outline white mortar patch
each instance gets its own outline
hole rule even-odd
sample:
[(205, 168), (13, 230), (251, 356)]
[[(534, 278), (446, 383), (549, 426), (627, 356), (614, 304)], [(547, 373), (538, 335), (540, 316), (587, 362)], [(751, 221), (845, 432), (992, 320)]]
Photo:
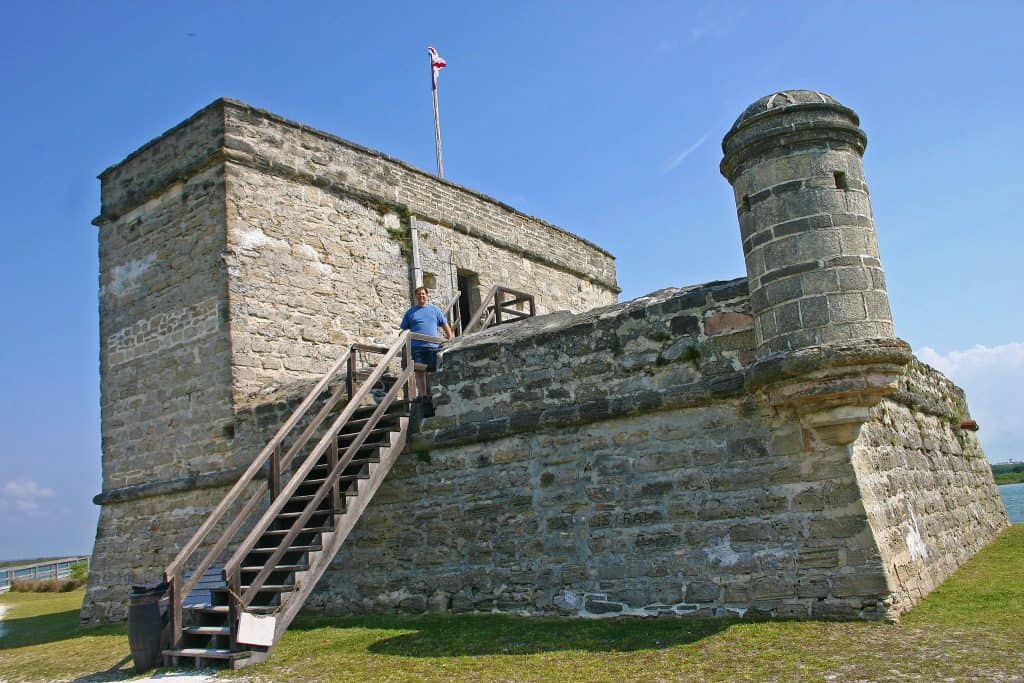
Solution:
[(739, 561), (740, 557), (731, 547), (731, 542), (730, 537), (727, 533), (723, 539), (716, 544), (704, 550), (710, 562), (714, 563), (716, 562), (721, 566), (731, 566), (735, 564)]
[(304, 244), (298, 247), (299, 254), (313, 261), (318, 272), (322, 275), (331, 273), (333, 269), (330, 265), (322, 263), (318, 252), (311, 246), (307, 244)]
[(928, 549), (920, 533), (917, 520), (913, 509), (908, 502), (907, 509), (911, 520), (905, 538), (911, 560), (918, 560), (928, 558)]
[(247, 229), (241, 229), (234, 231), (234, 236), (238, 244), (241, 248), (254, 250), (267, 245), (283, 246), (287, 247), (287, 244), (281, 240), (270, 237), (258, 228), (251, 228)]
[(156, 262), (156, 253), (150, 253), (142, 258), (115, 266), (111, 269), (111, 280), (108, 286), (101, 289), (101, 295), (110, 293), (116, 296), (121, 296), (134, 287), (143, 274)]

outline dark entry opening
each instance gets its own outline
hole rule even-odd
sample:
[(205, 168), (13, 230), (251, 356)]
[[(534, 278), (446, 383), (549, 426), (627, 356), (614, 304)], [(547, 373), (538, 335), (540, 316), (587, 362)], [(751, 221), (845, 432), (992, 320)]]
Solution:
[(457, 274), (457, 286), (460, 293), (459, 297), (460, 329), (464, 329), (469, 324), (471, 315), (479, 304), (479, 278), (477, 274), (472, 272), (459, 270)]

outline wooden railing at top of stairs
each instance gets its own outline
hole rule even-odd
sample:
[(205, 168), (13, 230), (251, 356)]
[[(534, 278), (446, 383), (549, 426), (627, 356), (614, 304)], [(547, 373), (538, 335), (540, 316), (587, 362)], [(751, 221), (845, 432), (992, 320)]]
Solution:
[[(462, 334), (468, 334), (479, 331), (491, 326), (514, 322), (536, 315), (535, 299), (532, 294), (516, 290), (500, 285), (496, 285), (491, 288), (478, 309), (471, 317)], [(526, 310), (521, 310), (517, 307), (526, 304)], [(511, 298), (506, 300), (505, 296), (510, 294)]]
[[(200, 548), (263, 469), (269, 467), (270, 504), (226, 564), (224, 572), (228, 587), (234, 592), (232, 603), (232, 623), (246, 606), (266, 579), (273, 564), (284, 552), (324, 497), (333, 490), (336, 496), (338, 477), (402, 389), (408, 399), (413, 389), (412, 339), (442, 341), (405, 331), (391, 347), (355, 343), (340, 356), (258, 455), (223, 499), (165, 569), (164, 576), (169, 592), (169, 613), (173, 647), (180, 646), (183, 603), (208, 570), (218, 562), (241, 529), (251, 520), (268, 492), (260, 486), (228, 523), (225, 529), (185, 579), (186, 566), (196, 550)], [(264, 568), (241, 596), (240, 569), (242, 561), (294, 492), (325, 453), (329, 455), (332, 468), (327, 479), (284, 538)], [(338, 434), (375, 385), (381, 381), (390, 363), (398, 358), (401, 352), (402, 369), (396, 380), (356, 438), (335, 461)], [(346, 395), (347, 403), (297, 469), (282, 488), (282, 474)], [(346, 380), (333, 390), (325, 403), (285, 452), (283, 445), (332, 381), (344, 372)], [(356, 352), (381, 354), (379, 362), (357, 390)]]
[(456, 288), (447, 306), (441, 309), (449, 323), (453, 331), (453, 336), (460, 336), (462, 333), (462, 325), (460, 307), (460, 299), (461, 291)]

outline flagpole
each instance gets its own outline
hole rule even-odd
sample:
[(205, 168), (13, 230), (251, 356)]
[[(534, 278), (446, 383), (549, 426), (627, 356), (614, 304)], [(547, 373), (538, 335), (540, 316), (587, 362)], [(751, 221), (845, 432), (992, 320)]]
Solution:
[(432, 58), (430, 60), (434, 119), (435, 141), (437, 168), (437, 177), (444, 178), (441, 141), (441, 137), (439, 121), (439, 112), (437, 88), (436, 75)]

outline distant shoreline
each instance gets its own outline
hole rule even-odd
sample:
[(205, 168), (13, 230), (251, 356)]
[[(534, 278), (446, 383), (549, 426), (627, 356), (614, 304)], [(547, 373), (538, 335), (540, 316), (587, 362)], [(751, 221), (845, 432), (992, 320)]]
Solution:
[(1024, 463), (1018, 462), (992, 464), (991, 467), (996, 485), (1014, 484), (1024, 482)]

